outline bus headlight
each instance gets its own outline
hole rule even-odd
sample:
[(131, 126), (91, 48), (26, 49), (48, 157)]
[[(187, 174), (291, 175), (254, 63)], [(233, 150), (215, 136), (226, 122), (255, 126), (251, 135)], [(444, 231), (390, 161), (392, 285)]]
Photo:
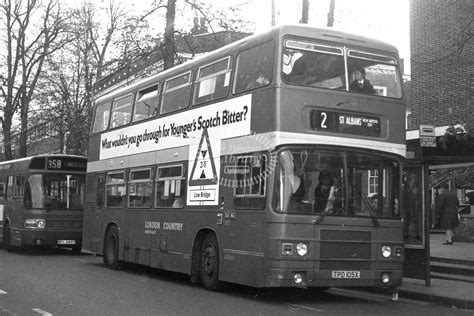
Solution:
[(382, 256), (386, 258), (390, 257), (392, 252), (391, 251), (391, 250), (390, 246), (383, 246), (381, 252), (382, 250)]
[(296, 251), (299, 256), (305, 256), (307, 253), (308, 252), (308, 248), (306, 244), (302, 243), (298, 243), (296, 247)]
[(44, 219), (25, 219), (25, 220), (24, 224), (25, 228), (38, 228), (42, 229), (45, 228), (46, 223)]

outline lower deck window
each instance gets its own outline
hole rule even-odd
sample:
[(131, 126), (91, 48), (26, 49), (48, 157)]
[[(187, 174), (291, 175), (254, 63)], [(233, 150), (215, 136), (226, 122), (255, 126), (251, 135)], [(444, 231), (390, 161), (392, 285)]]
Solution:
[(107, 175), (106, 192), (106, 206), (122, 207), (125, 205), (126, 195), (125, 172), (119, 172), (117, 173), (111, 173)]
[(235, 197), (234, 204), (236, 208), (242, 208), (261, 209), (265, 207), (266, 185), (266, 178), (267, 174), (266, 169), (266, 157), (263, 155), (253, 155), (249, 156), (239, 157), (236, 161), (235, 171), (234, 192)]
[(152, 190), (151, 169), (147, 169), (143, 170), (134, 170), (130, 171), (129, 193), (129, 197), (128, 206), (132, 208), (147, 208), (151, 207), (152, 202)]
[(183, 165), (173, 165), (175, 166), (158, 167), (156, 179), (156, 185), (155, 206), (161, 208), (182, 208), (185, 204), (185, 181)]

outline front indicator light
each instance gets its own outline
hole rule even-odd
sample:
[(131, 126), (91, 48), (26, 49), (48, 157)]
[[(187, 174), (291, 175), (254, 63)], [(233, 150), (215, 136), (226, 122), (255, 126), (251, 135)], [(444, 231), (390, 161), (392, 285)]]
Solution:
[(293, 244), (289, 243), (283, 243), (282, 246), (282, 255), (293, 255)]
[(25, 220), (24, 224), (25, 228), (36, 228), (36, 220), (34, 219), (25, 219)]
[(36, 223), (38, 228), (45, 228), (45, 224), (46, 226), (45, 220), (37, 220), (37, 221)]
[(295, 273), (293, 277), (295, 285), (296, 284), (302, 284), (303, 280), (303, 278), (302, 274), (298, 273)]
[(382, 285), (383, 284), (389, 284), (390, 282), (390, 275), (387, 273), (382, 273), (381, 278)]
[(305, 256), (307, 253), (308, 252), (308, 248), (306, 244), (302, 243), (298, 243), (296, 247), (297, 254), (300, 256)]
[(381, 252), (382, 250), (382, 256), (386, 258), (390, 257), (391, 255), (391, 248), (388, 246), (383, 246)]

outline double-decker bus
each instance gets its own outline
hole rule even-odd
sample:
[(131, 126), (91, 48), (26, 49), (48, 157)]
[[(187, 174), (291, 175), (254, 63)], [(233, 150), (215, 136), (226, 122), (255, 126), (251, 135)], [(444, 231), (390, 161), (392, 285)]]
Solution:
[[(95, 114), (90, 140), (84, 222), (83, 249), (102, 255), (104, 262), (112, 268), (118, 268), (122, 262), (131, 262), (190, 275), (192, 282), (201, 282), (205, 288), (216, 291), (224, 281), (256, 287), (288, 287), (383, 286), (396, 289), (401, 283), (404, 248), (400, 212), (401, 166), (405, 152), (405, 110), (397, 49), (389, 44), (336, 31), (299, 26), (282, 26), (246, 38), (201, 57), (126, 86), (109, 90), (95, 97)], [(360, 82), (361, 90), (350, 88), (357, 71)]]
[(75, 251), (80, 251), (82, 240), (83, 204), (87, 163), (87, 158), (82, 156), (53, 154), (51, 155), (39, 155), (0, 163), (0, 239), (7, 248), (31, 246), (54, 246), (71, 248)]

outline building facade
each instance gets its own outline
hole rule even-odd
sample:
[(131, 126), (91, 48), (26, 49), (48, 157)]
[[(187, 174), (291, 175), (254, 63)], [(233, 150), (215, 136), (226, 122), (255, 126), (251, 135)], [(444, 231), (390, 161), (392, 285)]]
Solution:
[(411, 94), (411, 116), (412, 128), (417, 129), (420, 124), (443, 126), (451, 124), (466, 124), (470, 128), (474, 128), (474, 9), (474, 0), (411, 0), (410, 18), (412, 87)]
[(436, 228), (438, 214), (434, 210), (439, 187), (444, 183), (448, 183), (450, 189), (456, 191), (461, 205), (460, 211), (461, 215), (460, 238), (474, 241), (474, 201), (469, 200), (470, 193), (474, 191), (474, 9), (474, 0), (411, 0), (410, 5), (411, 79), (411, 112), (407, 134), (407, 173), (417, 175), (418, 183), (423, 184), (422, 203), (424, 226), (427, 230)]

